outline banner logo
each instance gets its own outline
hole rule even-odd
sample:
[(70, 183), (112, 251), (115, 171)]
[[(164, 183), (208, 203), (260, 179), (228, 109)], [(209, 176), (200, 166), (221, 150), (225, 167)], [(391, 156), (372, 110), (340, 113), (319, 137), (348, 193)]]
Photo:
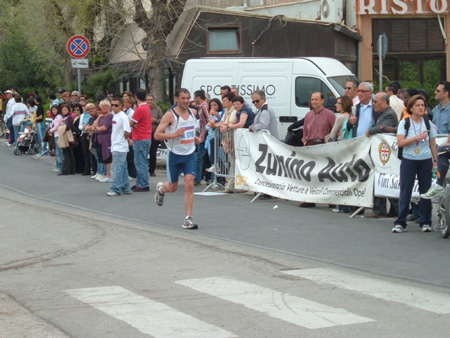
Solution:
[(383, 166), (386, 165), (386, 164), (389, 160), (392, 152), (390, 146), (384, 141), (382, 141), (379, 146), (378, 149), (380, 161), (382, 162)]

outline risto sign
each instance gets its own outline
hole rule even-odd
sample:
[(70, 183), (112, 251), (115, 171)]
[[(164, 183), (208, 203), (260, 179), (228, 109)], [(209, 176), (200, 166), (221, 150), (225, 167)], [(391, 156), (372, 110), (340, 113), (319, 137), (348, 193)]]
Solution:
[(448, 12), (448, 0), (358, 0), (358, 15), (365, 15), (392, 14), (402, 15), (414, 13), (419, 14), (431, 13), (440, 14)]

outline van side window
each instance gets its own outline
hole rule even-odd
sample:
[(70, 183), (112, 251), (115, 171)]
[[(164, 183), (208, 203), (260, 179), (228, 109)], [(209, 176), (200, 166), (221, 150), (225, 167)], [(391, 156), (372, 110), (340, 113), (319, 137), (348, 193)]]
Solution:
[(335, 96), (325, 83), (320, 80), (321, 79), (306, 77), (297, 77), (295, 83), (295, 99), (297, 107), (309, 107), (308, 104), (311, 98), (312, 93), (317, 92), (322, 92), (325, 97), (325, 101), (324, 105), (327, 106), (328, 99), (335, 98)]

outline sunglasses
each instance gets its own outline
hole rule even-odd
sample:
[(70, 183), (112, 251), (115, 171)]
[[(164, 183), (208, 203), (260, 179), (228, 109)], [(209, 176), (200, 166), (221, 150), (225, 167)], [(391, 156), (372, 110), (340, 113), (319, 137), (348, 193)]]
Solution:
[(112, 107), (118, 107), (121, 105), (117, 104), (111, 104)]
[(348, 90), (354, 89), (351, 87), (346, 87), (343, 89)]
[(252, 103), (255, 104), (256, 103), (257, 104), (261, 101), (259, 100), (253, 100)]
[(357, 92), (365, 93), (370, 92), (368, 90), (364, 90), (358, 89)]

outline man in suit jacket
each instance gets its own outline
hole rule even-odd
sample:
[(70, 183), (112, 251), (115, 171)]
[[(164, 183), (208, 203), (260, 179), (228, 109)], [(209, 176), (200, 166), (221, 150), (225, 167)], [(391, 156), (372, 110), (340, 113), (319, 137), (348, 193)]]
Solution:
[[(389, 105), (389, 94), (382, 92), (376, 94), (373, 100), (373, 104), (374, 110), (379, 116), (375, 125), (366, 131), (366, 137), (380, 133), (387, 133), (391, 130), (396, 129), (398, 125), (398, 119), (396, 113)], [(364, 216), (370, 218), (386, 217), (386, 198), (374, 197), (374, 202), (373, 213)], [(389, 212), (389, 216), (395, 216), (398, 212), (398, 199), (389, 199), (391, 206), (391, 211)]]
[(390, 99), (388, 93), (381, 92), (376, 94), (373, 100), (374, 111), (379, 115), (374, 126), (366, 130), (366, 137), (379, 133), (384, 133), (388, 132), (385, 127), (391, 127), (396, 128), (398, 125), (398, 120), (397, 115), (389, 104)]

